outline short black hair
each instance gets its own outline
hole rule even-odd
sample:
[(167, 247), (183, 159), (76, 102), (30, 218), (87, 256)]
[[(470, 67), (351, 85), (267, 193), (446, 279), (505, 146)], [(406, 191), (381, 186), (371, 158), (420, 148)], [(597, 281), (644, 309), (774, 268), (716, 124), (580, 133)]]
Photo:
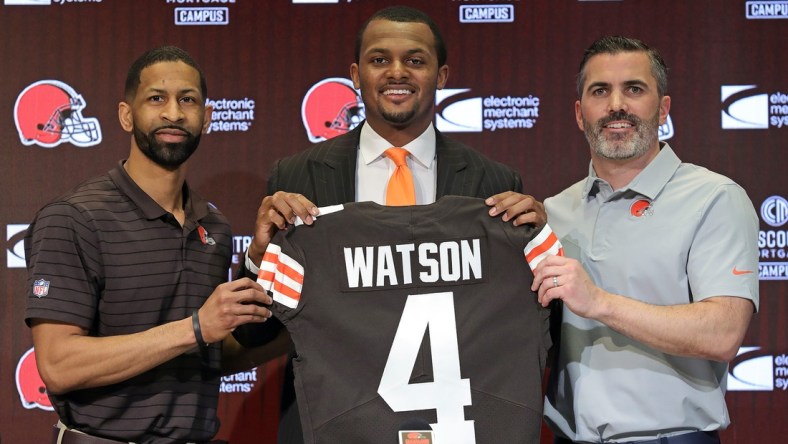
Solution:
[(446, 46), (439, 29), (436, 23), (425, 13), (415, 8), (404, 6), (392, 6), (379, 10), (363, 23), (357, 35), (355, 51), (356, 57), (356, 63), (359, 63), (363, 35), (370, 22), (374, 20), (385, 20), (397, 22), (412, 23), (424, 23), (429, 27), (433, 34), (435, 47), (437, 55), (439, 67), (446, 64), (447, 56)]
[(640, 40), (633, 38), (618, 36), (606, 36), (597, 40), (586, 50), (582, 59), (577, 77), (577, 89), (578, 97), (582, 98), (583, 92), (583, 88), (586, 77), (584, 69), (589, 59), (594, 56), (600, 54), (616, 54), (622, 52), (645, 52), (651, 61), (651, 71), (657, 82), (657, 93), (660, 98), (664, 97), (667, 93), (668, 83), (667, 73), (668, 69), (663, 59), (656, 49), (651, 48)]
[(146, 68), (154, 64), (162, 62), (182, 62), (194, 68), (198, 72), (200, 80), (200, 88), (203, 98), (207, 98), (207, 85), (203, 71), (192, 57), (183, 49), (173, 46), (163, 46), (149, 50), (133, 62), (128, 72), (125, 84), (125, 97), (127, 101), (131, 101), (135, 96), (138, 88), (141, 82), (140, 76), (142, 71)]

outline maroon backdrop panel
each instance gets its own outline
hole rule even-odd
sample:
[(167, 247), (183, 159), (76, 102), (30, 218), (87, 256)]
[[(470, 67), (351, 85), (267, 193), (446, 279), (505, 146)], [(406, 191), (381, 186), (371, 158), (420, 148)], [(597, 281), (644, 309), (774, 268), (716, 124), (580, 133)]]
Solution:
[[(356, 100), (346, 87), (357, 28), (373, 12), (391, 1), (123, 0), (4, 0), (0, 15), (0, 226), (5, 232), (6, 261), (0, 268), (0, 290), (5, 299), (0, 321), (0, 441), (11, 443), (48, 442), (48, 429), (56, 420), (35, 376), (30, 330), (23, 324), (26, 286), (22, 234), (39, 207), (84, 179), (109, 170), (129, 152), (129, 137), (117, 123), (117, 108), (129, 64), (147, 48), (173, 43), (188, 50), (202, 65), (209, 83), (209, 99), (215, 107), (214, 122), (190, 165), (190, 183), (226, 213), (234, 228), (236, 261), (249, 241), (257, 207), (264, 194), (268, 170), (274, 160), (308, 147), (324, 133), (309, 118), (357, 117), (339, 113), (347, 98), (321, 96), (329, 85)], [(733, 424), (723, 435), (728, 443), (783, 442), (788, 424), (778, 418), (788, 415), (788, 247), (788, 184), (785, 155), (788, 126), (788, 58), (782, 56), (788, 41), (788, 5), (782, 1), (708, 0), (622, 0), (618, 1), (528, 0), (413, 0), (399, 2), (419, 7), (434, 17), (442, 29), (449, 48), (450, 81), (437, 99), (436, 127), (521, 171), (527, 192), (541, 199), (556, 193), (587, 174), (588, 146), (574, 122), (575, 74), (582, 52), (592, 40), (609, 33), (639, 37), (660, 50), (670, 67), (671, 122), (660, 130), (682, 159), (724, 173), (745, 187), (761, 217), (761, 307), (730, 370), (728, 402)], [(236, 443), (275, 443), (283, 360), (223, 379), (220, 409), (223, 425), (219, 435)], [(37, 110), (26, 110), (35, 95), (56, 88), (88, 131), (52, 139), (35, 135)]]

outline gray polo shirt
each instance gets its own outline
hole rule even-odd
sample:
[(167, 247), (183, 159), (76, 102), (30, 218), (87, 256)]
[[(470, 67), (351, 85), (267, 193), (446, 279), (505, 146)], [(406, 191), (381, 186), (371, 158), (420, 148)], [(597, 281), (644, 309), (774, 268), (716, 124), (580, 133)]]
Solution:
[[(659, 305), (684, 304), (723, 295), (747, 298), (758, 307), (758, 219), (751, 202), (743, 189), (728, 178), (691, 164), (682, 163), (667, 144), (663, 144), (660, 154), (627, 186), (616, 192), (590, 168), (588, 177), (545, 202), (550, 224), (563, 243), (566, 255), (579, 260), (596, 284), (607, 291)], [(616, 332), (599, 322), (577, 316), (564, 306), (558, 364), (553, 368), (545, 405), (545, 415), (552, 428), (577, 441), (612, 442), (652, 438), (684, 431), (724, 429), (730, 422), (724, 399), (728, 363), (670, 355), (656, 350)]]

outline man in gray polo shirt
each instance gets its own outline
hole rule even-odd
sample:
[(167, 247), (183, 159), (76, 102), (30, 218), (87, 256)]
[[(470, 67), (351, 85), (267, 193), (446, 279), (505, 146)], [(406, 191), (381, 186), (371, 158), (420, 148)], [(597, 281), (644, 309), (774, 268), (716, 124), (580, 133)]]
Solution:
[(566, 257), (549, 257), (537, 267), (533, 287), (543, 305), (560, 298), (563, 302), (560, 342), (547, 391), (545, 415), (559, 442), (624, 442), (671, 444), (719, 443), (718, 432), (730, 423), (724, 399), (728, 361), (735, 357), (758, 303), (758, 218), (744, 190), (730, 179), (697, 166), (681, 162), (669, 145), (658, 141), (658, 126), (666, 120), (670, 106), (665, 65), (658, 53), (638, 40), (611, 36), (598, 40), (585, 53), (578, 77), (578, 100), (575, 105), (577, 125), (584, 132), (592, 150), (588, 177), (545, 201), (549, 222), (564, 245)]
[[(39, 210), (24, 239), (29, 276), (26, 321), (31, 326), (38, 367), (60, 421), (52, 433), (55, 444), (208, 442), (219, 429), (216, 414), (221, 371), (228, 371), (232, 350), (241, 350), (230, 333), (241, 323), (266, 321), (271, 312), (257, 305), (272, 303), (259, 284), (248, 279), (226, 282), (232, 250), (229, 223), (219, 211), (189, 188), (185, 181), (188, 160), (210, 122), (211, 108), (205, 106), (207, 90), (202, 71), (188, 54), (175, 46), (150, 50), (132, 64), (127, 77), (124, 100), (118, 105), (121, 127), (132, 135), (129, 157), (106, 174), (86, 181)], [(242, 361), (249, 366), (253, 356), (245, 355)]]

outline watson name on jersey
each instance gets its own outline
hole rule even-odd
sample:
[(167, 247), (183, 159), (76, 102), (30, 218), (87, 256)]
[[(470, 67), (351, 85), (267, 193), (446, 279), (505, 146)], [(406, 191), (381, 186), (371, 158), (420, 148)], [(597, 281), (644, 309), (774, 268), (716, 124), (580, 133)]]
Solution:
[(530, 289), (535, 265), (548, 254), (561, 254), (560, 244), (547, 225), (541, 231), (527, 226), (515, 227), (489, 215), (482, 199), (448, 196), (429, 206), (389, 207), (369, 202), (352, 203), (333, 208), (334, 212), (321, 215), (312, 226), (301, 225), (276, 234), (264, 256), (258, 280), (274, 297), (273, 311), (287, 327), (298, 353), (294, 366), (299, 409), (306, 443), (398, 443), (398, 432), (417, 423), (432, 431), (435, 444), (538, 443), (542, 413), (541, 382), (549, 343), (548, 310), (541, 307)]

